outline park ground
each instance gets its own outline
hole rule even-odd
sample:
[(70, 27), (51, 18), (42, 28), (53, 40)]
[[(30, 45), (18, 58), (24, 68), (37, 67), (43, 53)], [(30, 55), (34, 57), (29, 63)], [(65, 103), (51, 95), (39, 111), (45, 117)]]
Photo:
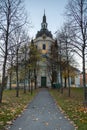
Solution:
[(52, 95), (56, 101), (57, 105), (59, 106), (62, 111), (63, 112), (65, 113), (67, 117), (73, 121), (74, 121), (75, 125), (76, 123), (77, 129), (78, 130), (87, 130), (87, 107), (86, 109), (83, 105), (83, 99), (84, 101), (83, 96), (84, 98), (83, 93), (83, 88), (71, 88), (71, 95), (72, 96), (68, 97), (68, 87), (66, 90), (65, 88), (62, 95), (59, 91), (53, 90), (50, 91)]
[[(76, 130), (87, 130), (87, 108), (84, 108), (83, 105), (83, 89), (81, 88), (72, 88), (71, 91), (71, 97), (68, 97), (68, 89), (64, 89), (64, 93), (62, 95), (59, 90), (53, 89), (51, 89), (49, 90), (54, 99), (55, 99), (56, 103), (61, 110), (67, 117), (68, 118), (72, 121), (74, 121), (74, 123), (78, 129)], [(19, 98), (15, 97), (15, 90), (7, 90), (5, 91), (4, 92), (2, 105), (1, 103), (0, 108), (0, 130), (4, 130), (4, 129), (6, 125), (10, 125), (11, 124), (13, 119), (17, 118), (23, 111), (27, 106), (28, 104), (38, 92), (38, 90), (35, 90), (32, 95), (31, 95), (28, 91), (25, 95), (21, 89)]]

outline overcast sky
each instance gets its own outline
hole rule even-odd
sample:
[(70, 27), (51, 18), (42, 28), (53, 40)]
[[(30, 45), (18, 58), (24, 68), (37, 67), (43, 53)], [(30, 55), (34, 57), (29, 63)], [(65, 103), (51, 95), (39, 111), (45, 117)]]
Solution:
[(63, 16), (65, 9), (66, 3), (67, 5), (68, 0), (25, 0), (25, 7), (27, 11), (27, 14), (30, 19), (30, 20), (32, 23), (33, 28), (30, 31), (30, 35), (31, 37), (35, 37), (35, 36), (38, 30), (39, 31), (41, 29), (41, 25), (42, 19), (44, 13), (44, 9), (45, 9), (46, 19), (47, 17), (48, 29), (52, 32), (53, 36), (55, 32), (61, 27), (63, 22), (64, 22), (64, 16)]

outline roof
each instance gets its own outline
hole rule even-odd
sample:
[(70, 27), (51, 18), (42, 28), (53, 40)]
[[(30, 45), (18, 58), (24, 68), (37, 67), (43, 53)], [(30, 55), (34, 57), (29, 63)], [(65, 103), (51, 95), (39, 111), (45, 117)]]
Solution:
[(36, 37), (37, 38), (43, 36), (44, 34), (49, 37), (52, 38), (52, 36), (51, 31), (48, 31), (48, 29), (41, 29), (41, 30), (37, 32)]
[(47, 24), (48, 25), (46, 21), (46, 17), (45, 12), (44, 13), (41, 25), (41, 30), (37, 32), (36, 37), (37, 38), (43, 36), (44, 34), (48, 37), (52, 38), (51, 30), (50, 32), (47, 28)]

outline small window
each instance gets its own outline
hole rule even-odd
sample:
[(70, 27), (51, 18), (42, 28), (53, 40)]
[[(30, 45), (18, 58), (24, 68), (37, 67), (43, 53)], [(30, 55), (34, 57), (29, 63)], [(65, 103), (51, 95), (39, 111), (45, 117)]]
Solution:
[(47, 49), (46, 48), (46, 45), (44, 43), (43, 45), (43, 50)]
[(75, 84), (75, 78), (73, 77), (71, 77), (71, 84)]
[(36, 44), (36, 50), (38, 48)]

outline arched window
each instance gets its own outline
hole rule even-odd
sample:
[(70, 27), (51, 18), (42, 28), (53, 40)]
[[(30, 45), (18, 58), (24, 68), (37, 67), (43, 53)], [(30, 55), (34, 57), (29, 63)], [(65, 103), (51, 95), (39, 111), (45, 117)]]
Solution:
[(47, 49), (46, 48), (46, 45), (44, 43), (43, 45), (43, 50)]

